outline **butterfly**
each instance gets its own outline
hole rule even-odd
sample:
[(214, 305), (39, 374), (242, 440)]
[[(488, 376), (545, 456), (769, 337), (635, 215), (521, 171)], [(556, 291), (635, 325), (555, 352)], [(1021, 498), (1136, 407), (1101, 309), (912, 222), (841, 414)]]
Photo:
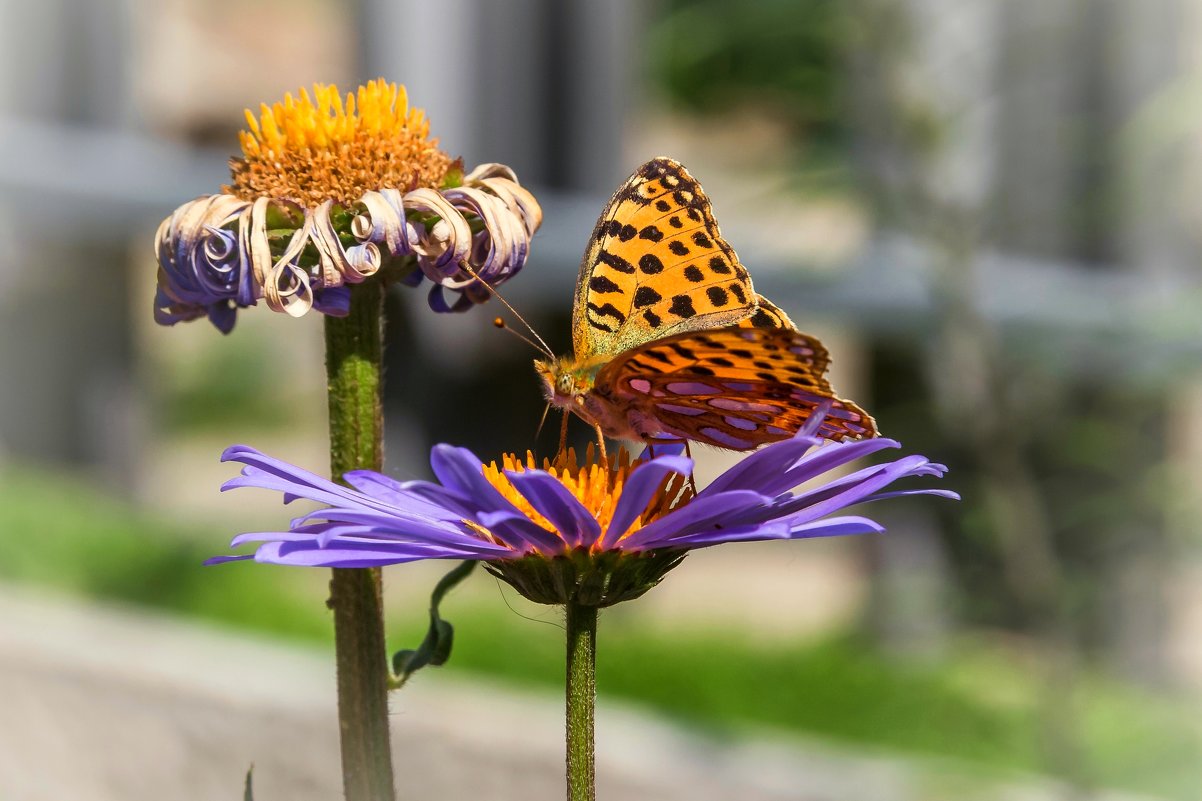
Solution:
[(832, 441), (876, 436), (875, 421), (855, 403), (837, 398), (825, 377), (830, 356), (817, 338), (799, 332), (785, 313), (754, 291), (748, 272), (718, 230), (709, 200), (698, 183), (679, 162), (661, 156), (644, 164), (615, 192), (596, 224), (582, 262), (576, 287), (572, 322), (574, 358), (534, 361), (549, 404), (571, 411), (609, 438), (647, 441), (688, 440), (740, 451), (793, 436), (820, 405), (828, 406), (817, 434)]

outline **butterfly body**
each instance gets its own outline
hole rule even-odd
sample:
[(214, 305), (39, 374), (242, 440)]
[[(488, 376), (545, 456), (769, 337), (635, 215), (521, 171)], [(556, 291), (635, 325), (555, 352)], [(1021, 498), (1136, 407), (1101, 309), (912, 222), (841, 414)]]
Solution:
[(837, 399), (823, 376), (830, 359), (817, 339), (798, 332), (785, 313), (754, 292), (750, 277), (718, 230), (708, 198), (690, 174), (673, 159), (656, 158), (640, 167), (612, 198), (597, 223), (583, 261), (576, 289), (573, 319), (574, 358), (535, 362), (548, 402), (577, 415), (613, 439), (687, 439), (741, 451), (792, 436), (820, 405), (828, 410), (818, 434), (834, 440), (876, 435), (873, 420), (852, 402)]
[(595, 357), (581, 362), (567, 357), (555, 361), (535, 360), (535, 368), (544, 385), (544, 393), (549, 403), (558, 408), (574, 413), (591, 425), (599, 426), (606, 435), (615, 439), (645, 439), (651, 432), (645, 434), (635, 429), (625, 409), (611, 400), (607, 391), (597, 389), (596, 376), (609, 360), (607, 357)]

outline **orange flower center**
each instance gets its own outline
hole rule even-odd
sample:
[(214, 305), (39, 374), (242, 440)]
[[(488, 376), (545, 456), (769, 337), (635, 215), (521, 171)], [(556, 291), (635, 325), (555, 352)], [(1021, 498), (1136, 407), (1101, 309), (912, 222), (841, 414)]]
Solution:
[(393, 188), (406, 192), (418, 187), (438, 187), (455, 163), (439, 149), (437, 140), (429, 138), (429, 125), (422, 110), (409, 108), (405, 88), (380, 79), (361, 86), (355, 94), (346, 94), (345, 102), (336, 86), (315, 84), (312, 96), (302, 88), (297, 99), (288, 93), (282, 102), (261, 106), (258, 118), (249, 110), (245, 111), (249, 129), (239, 133), (243, 156), (231, 160), (232, 184), (222, 189), (247, 201), (263, 196), (294, 201), (311, 208), (330, 198), (346, 205), (358, 200), (366, 191)]
[[(541, 466), (529, 450), (523, 459), (514, 454), (505, 454), (499, 461), (483, 465), (483, 475), (502, 495), (537, 525), (564, 538), (564, 533), (560, 532), (521, 495), (505, 475), (504, 471), (522, 472), (541, 468), (557, 479), (596, 519), (603, 533), (607, 530), (630, 474), (645, 463), (641, 460), (632, 461), (624, 450), (615, 458), (597, 459), (590, 443), (583, 463), (579, 462), (573, 448), (562, 451), (553, 459), (543, 459)], [(664, 481), (641, 514), (621, 536), (619, 541), (692, 499), (692, 493), (684, 476), (674, 475)]]

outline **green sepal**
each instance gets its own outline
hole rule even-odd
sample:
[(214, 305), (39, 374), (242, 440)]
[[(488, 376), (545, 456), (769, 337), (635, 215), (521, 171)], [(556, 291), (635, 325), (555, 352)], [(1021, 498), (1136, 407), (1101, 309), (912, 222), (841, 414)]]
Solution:
[(441, 666), (449, 660), (453, 646), (454, 630), (452, 624), (440, 617), (439, 606), (445, 595), (467, 577), (476, 568), (476, 561), (469, 560), (461, 563), (443, 577), (432, 591), (429, 611), (430, 624), (425, 637), (417, 649), (407, 649), (396, 652), (393, 658), (393, 674), (391, 689), (401, 688), (417, 670), (427, 666)]
[(461, 161), (454, 165), (450, 168), (444, 177), (441, 186), (442, 189), (456, 188), (463, 185), (464, 173)]
[(573, 603), (589, 607), (606, 607), (639, 597), (658, 584), (667, 572), (679, 565), (688, 552), (680, 549), (663, 549), (639, 552), (605, 551), (593, 554), (587, 548), (577, 548), (566, 554), (551, 557), (535, 554), (512, 560), (503, 560), (486, 563), (486, 570), (508, 583), (526, 598), (537, 603), (559, 605)]

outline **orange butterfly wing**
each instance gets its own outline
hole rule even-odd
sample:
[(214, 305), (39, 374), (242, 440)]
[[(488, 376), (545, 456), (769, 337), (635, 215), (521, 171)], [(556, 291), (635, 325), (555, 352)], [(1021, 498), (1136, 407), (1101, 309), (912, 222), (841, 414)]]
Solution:
[(573, 339), (575, 359), (584, 361), (600, 355), (614, 355), (654, 339), (695, 330), (725, 327), (755, 313), (755, 295), (749, 275), (718, 229), (710, 201), (699, 184), (680, 163), (661, 156), (644, 164), (619, 188), (599, 217), (580, 267), (574, 303)]
[[(737, 326), (665, 337), (625, 352), (599, 370), (593, 392), (612, 406), (624, 409), (634, 428), (646, 438), (667, 435), (736, 450), (748, 450), (765, 443), (786, 439), (794, 435), (822, 402), (832, 403), (817, 434), (825, 439), (842, 440), (876, 436), (875, 421), (854, 402), (838, 399), (824, 376), (830, 356), (818, 340), (788, 327), (768, 326), (763, 319), (760, 328), (750, 321)], [(789, 319), (778, 311), (777, 323)]]

